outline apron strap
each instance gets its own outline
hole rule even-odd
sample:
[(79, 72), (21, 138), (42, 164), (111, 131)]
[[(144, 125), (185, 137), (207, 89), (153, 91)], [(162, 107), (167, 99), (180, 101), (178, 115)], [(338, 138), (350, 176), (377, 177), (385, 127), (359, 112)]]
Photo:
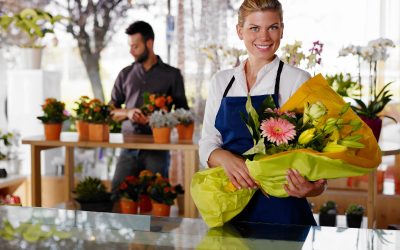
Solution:
[[(284, 63), (280, 59), (280, 61), (279, 65), (275, 82), (274, 95), (276, 95), (279, 99), (279, 94), (280, 78)], [(224, 92), (223, 97), (224, 99), (227, 95), (227, 94), (232, 86), (233, 82), (235, 81), (235, 77), (233, 75), (229, 83)]]

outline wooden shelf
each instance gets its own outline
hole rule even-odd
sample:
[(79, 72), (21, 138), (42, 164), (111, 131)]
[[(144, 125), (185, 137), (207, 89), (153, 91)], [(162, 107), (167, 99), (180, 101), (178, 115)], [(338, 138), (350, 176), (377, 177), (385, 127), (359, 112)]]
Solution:
[(15, 175), (13, 176), (9, 176), (6, 178), (0, 178), (0, 189), (8, 188), (10, 187), (17, 186), (21, 184), (25, 181), (27, 180), (27, 176), (21, 175)]

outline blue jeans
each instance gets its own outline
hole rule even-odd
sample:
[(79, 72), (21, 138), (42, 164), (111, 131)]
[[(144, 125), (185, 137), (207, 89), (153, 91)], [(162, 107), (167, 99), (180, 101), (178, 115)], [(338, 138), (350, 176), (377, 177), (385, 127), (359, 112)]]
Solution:
[(163, 150), (147, 150), (127, 149), (123, 149), (119, 157), (117, 162), (115, 172), (112, 181), (112, 192), (115, 191), (126, 176), (138, 176), (142, 170), (149, 170), (155, 173), (161, 173), (163, 177), (168, 177), (169, 166), (170, 162), (170, 156), (169, 151)]

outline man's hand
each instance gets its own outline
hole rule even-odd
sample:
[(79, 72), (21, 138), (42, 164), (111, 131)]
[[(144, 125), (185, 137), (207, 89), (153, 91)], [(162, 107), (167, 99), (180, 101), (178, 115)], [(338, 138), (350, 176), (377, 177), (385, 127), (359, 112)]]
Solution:
[(148, 124), (149, 120), (149, 117), (144, 115), (141, 110), (137, 108), (133, 108), (128, 110), (127, 115), (128, 119), (142, 125), (144, 125)]
[(111, 111), (112, 119), (115, 121), (120, 122), (124, 120), (128, 119), (128, 110), (126, 109), (115, 109)]
[(299, 198), (310, 197), (320, 195), (325, 189), (327, 183), (326, 179), (322, 179), (314, 182), (310, 182), (308, 181), (302, 176), (300, 174), (297, 169), (288, 169), (287, 173), (288, 173), (287, 177), (288, 184), (284, 184), (284, 188), (287, 193), (291, 196)]

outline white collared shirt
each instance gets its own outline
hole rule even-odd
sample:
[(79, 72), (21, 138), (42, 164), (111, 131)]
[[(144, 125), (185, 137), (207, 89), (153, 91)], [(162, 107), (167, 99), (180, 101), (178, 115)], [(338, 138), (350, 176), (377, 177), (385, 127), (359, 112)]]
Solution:
[[(243, 61), (238, 67), (231, 69), (221, 71), (216, 73), (213, 77), (210, 84), (207, 98), (201, 138), (199, 142), (199, 153), (200, 161), (203, 166), (208, 166), (207, 162), (212, 151), (222, 146), (222, 137), (220, 133), (215, 127), (215, 119), (220, 106), (223, 94), (233, 75), (235, 80), (226, 96), (246, 97), (248, 93), (244, 67), (246, 61)], [(281, 105), (286, 102), (302, 84), (310, 78), (310, 74), (305, 71), (287, 64), (284, 64), (280, 78), (279, 103)], [(272, 62), (267, 64), (258, 72), (256, 82), (250, 90), (250, 96), (273, 94), (274, 92), (276, 78), (280, 59), (276, 56)]]

